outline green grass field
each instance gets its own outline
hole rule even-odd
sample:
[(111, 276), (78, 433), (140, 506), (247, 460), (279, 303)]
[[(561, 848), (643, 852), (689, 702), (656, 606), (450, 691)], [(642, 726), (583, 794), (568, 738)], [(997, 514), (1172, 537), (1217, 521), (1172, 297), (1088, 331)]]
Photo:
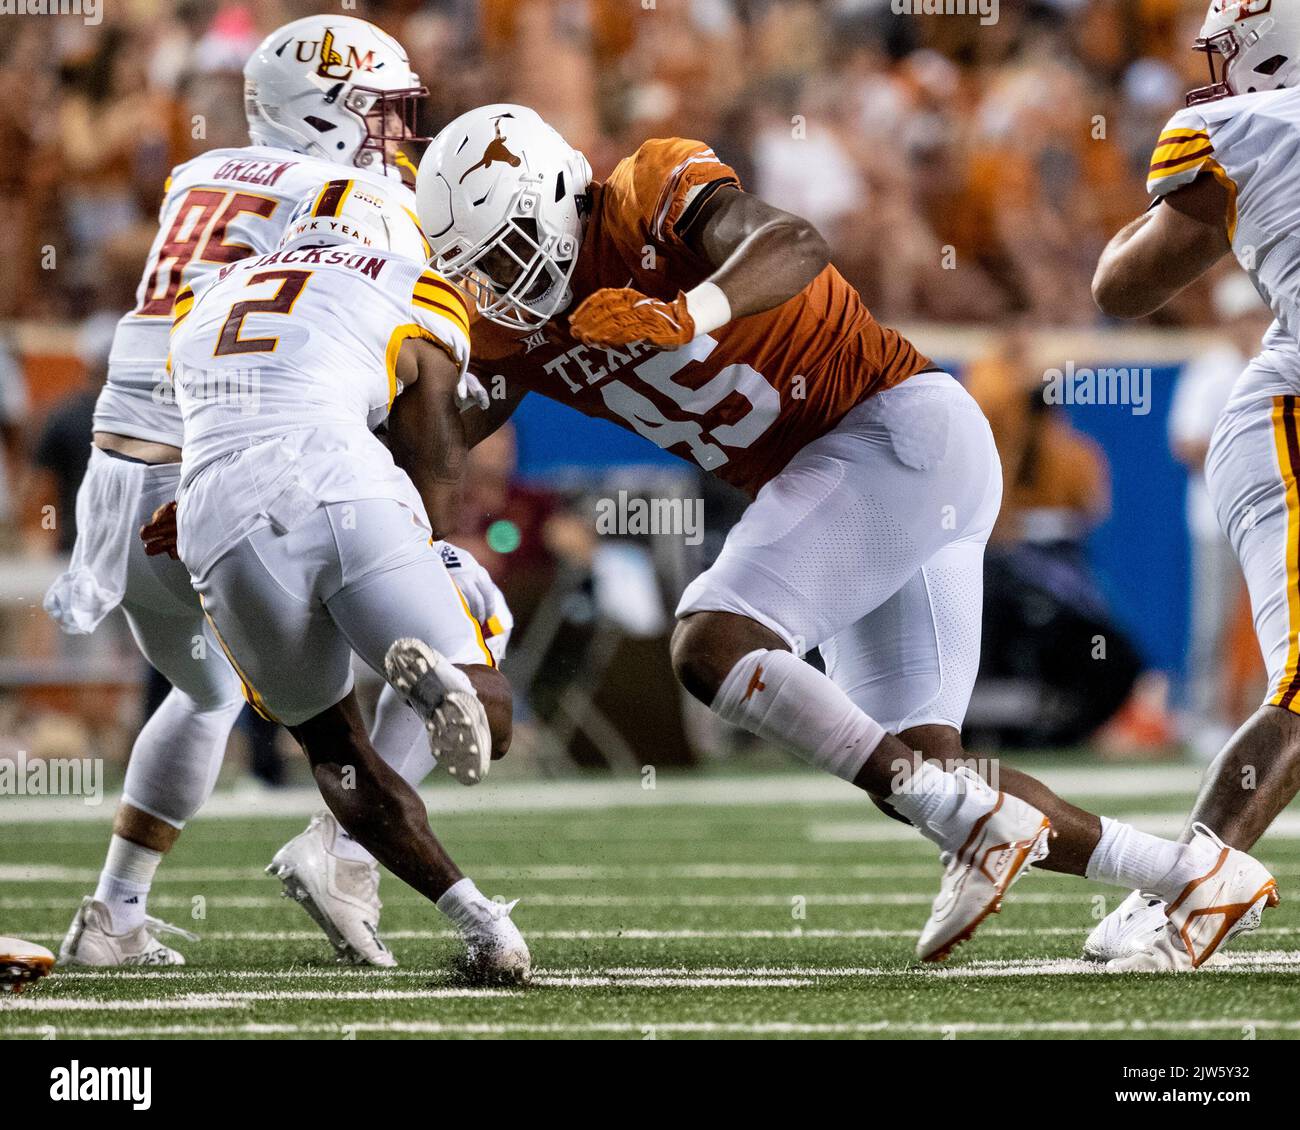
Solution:
[[(566, 783), (492, 779), (473, 791), (445, 785), (430, 792), (434, 827), (486, 894), (522, 900), (514, 916), (533, 947), (535, 982), (522, 990), (466, 989), (446, 974), (456, 945), (437, 912), (390, 876), (383, 878), (383, 930), (401, 964), (396, 971), (341, 970), (315, 927), (261, 870), (279, 844), (302, 828), (312, 800), (305, 791), (267, 799), (218, 794), (160, 870), (150, 912), (202, 934), (201, 942), (179, 942), (190, 962), (183, 970), (61, 971), (0, 1008), (0, 1036), (31, 1039), (69, 1037), (580, 1037), (647, 1038), (803, 1036), (906, 1038), (1297, 1038), (1300, 1026), (1300, 813), (1288, 811), (1258, 851), (1280, 880), (1284, 904), (1232, 949), (1232, 966), (1187, 976), (1117, 976), (1094, 972), (1074, 960), (1096, 914), (1124, 892), (1035, 871), (1020, 881), (1002, 910), (943, 968), (918, 967), (912, 949), (938, 884), (938, 861), (930, 846), (834, 781), (791, 773), (746, 777), (675, 778), (662, 774), (651, 792), (639, 780)], [(94, 888), (113, 805), (88, 810), (75, 802), (3, 798), (0, 802), (0, 931), (56, 947), (79, 897)], [(1176, 831), (1197, 781), (1192, 768), (1126, 769), (1076, 765), (1045, 774), (1066, 795), (1154, 830)]]

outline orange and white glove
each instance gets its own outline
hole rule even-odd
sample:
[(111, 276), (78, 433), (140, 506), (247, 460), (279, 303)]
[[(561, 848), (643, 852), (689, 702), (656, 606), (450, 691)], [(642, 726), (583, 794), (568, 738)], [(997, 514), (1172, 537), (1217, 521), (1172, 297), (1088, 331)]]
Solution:
[(667, 301), (651, 298), (632, 288), (604, 288), (594, 292), (581, 303), (569, 320), (570, 331), (579, 342), (595, 346), (618, 346), (642, 341), (661, 349), (675, 349), (691, 341), (695, 335), (695, 323), (687, 307), (685, 292), (679, 292), (675, 300)]

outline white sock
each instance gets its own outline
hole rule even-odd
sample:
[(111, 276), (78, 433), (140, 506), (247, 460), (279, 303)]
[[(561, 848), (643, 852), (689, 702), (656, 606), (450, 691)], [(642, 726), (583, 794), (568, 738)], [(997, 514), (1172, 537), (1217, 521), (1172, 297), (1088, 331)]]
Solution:
[(1102, 836), (1087, 864), (1085, 873), (1087, 878), (1135, 889), (1154, 892), (1162, 897), (1170, 891), (1177, 892), (1194, 877), (1194, 868), (1183, 866), (1183, 857), (1187, 846), (1145, 833), (1124, 822), (1102, 817)]
[(709, 707), (723, 719), (763, 738), (784, 745), (815, 766), (851, 782), (885, 735), (883, 727), (860, 709), (829, 678), (790, 652), (778, 650), (755, 650), (738, 661), (727, 676)]
[(93, 898), (108, 907), (114, 934), (123, 934), (142, 925), (146, 916), (147, 899), (154, 875), (164, 854), (142, 846), (113, 834), (104, 866)]
[(976, 821), (986, 814), (997, 801), (997, 793), (981, 779), (974, 775), (948, 773), (933, 762), (919, 760), (919, 756), (905, 769), (899, 766), (899, 782), (889, 798), (889, 803), (899, 814), (904, 816), (926, 837), (946, 851), (956, 851), (964, 843)]
[(436, 902), (436, 907), (456, 925), (463, 928), (474, 924), (482, 919), (485, 907), (491, 905), (491, 901), (479, 891), (472, 879), (465, 876), (449, 888)]

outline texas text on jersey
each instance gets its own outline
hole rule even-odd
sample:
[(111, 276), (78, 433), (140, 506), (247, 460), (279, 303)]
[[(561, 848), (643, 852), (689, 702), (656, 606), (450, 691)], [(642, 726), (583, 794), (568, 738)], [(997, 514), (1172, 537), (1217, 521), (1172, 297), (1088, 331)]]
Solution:
[[(801, 293), (771, 310), (737, 320), (672, 352), (636, 345), (616, 349), (584, 346), (562, 330), (520, 333), (479, 317), (473, 328), (473, 368), (484, 381), (500, 373), (510, 385), (545, 394), (590, 415), (613, 420), (754, 495), (800, 449), (832, 428), (854, 405), (932, 365), (905, 338), (875, 321), (854, 289), (829, 265)], [(722, 186), (740, 187), (737, 173), (700, 142), (680, 139), (649, 140), (592, 189), (592, 210), (573, 279), (574, 308), (593, 291), (605, 287), (634, 287), (647, 295), (669, 299), (707, 278), (712, 269), (682, 238), (705, 198)]]

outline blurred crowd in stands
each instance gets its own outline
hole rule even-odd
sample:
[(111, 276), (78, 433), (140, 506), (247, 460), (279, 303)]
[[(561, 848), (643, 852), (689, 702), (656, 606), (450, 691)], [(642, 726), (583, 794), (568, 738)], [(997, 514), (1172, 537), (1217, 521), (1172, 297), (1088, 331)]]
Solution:
[[(1019, 313), (1040, 324), (1080, 325), (1098, 320), (1086, 287), (1099, 250), (1111, 233), (1144, 204), (1143, 174), (1157, 130), (1204, 73), (1204, 59), (1190, 50), (1205, 0), (999, 0), (991, 25), (976, 17), (896, 15), (890, 0), (358, 0), (339, 9), (377, 22), (401, 38), (430, 91), (421, 124), (430, 134), (463, 109), (497, 99), (530, 103), (589, 155), (598, 177), (646, 137), (676, 135), (704, 138), (739, 169), (748, 187), (820, 224), (842, 266), (881, 318), (962, 321)], [(243, 141), (240, 67), (263, 33), (286, 20), (322, 10), (321, 0), (116, 0), (95, 26), (74, 18), (6, 17), (0, 53), (0, 219), (9, 253), (0, 259), (0, 316), (63, 316), (99, 305), (126, 306), (148, 242), (164, 176), (173, 164), (211, 146)], [(1164, 314), (1179, 323), (1209, 316), (1203, 293)]]

